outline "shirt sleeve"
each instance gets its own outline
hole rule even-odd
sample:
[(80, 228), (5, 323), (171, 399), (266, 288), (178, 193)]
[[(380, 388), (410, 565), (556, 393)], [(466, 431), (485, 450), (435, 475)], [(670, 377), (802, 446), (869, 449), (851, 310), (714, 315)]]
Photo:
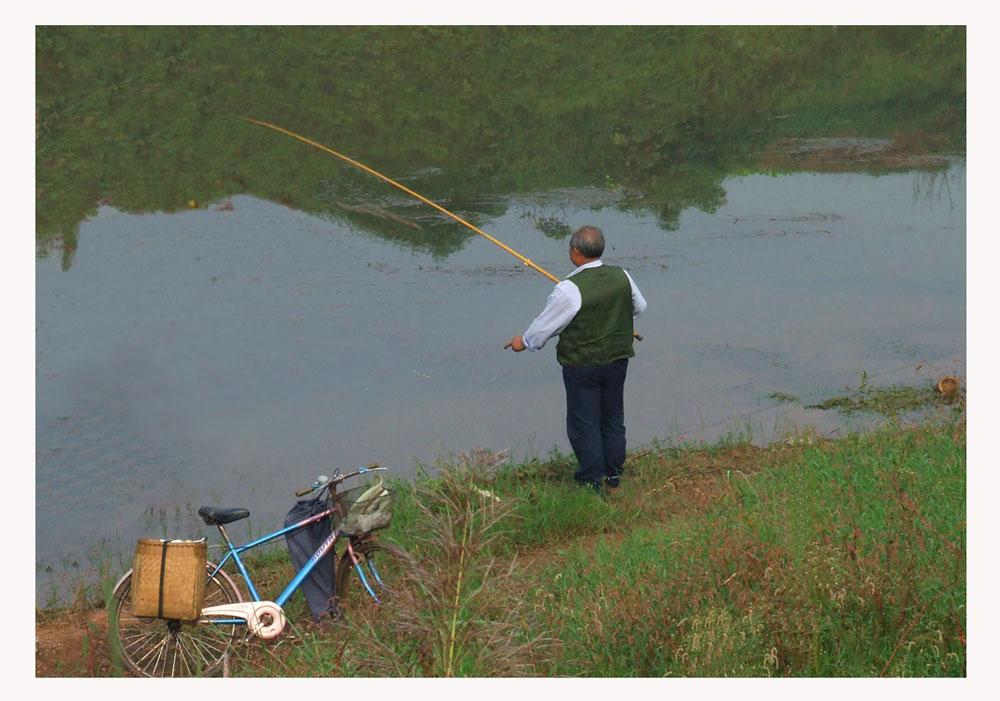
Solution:
[(537, 351), (544, 347), (547, 341), (560, 333), (567, 327), (581, 307), (582, 299), (578, 289), (574, 283), (564, 280), (556, 285), (549, 297), (543, 310), (535, 319), (524, 333), (522, 339), (526, 347), (531, 351)]
[(638, 318), (642, 312), (646, 309), (647, 303), (645, 299), (632, 278), (627, 271), (624, 271), (630, 283), (632, 295), (633, 313), (633, 318)]

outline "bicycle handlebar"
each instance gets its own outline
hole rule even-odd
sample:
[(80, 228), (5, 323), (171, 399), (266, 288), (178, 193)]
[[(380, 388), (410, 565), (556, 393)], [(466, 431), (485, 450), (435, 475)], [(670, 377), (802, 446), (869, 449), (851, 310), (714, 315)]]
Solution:
[(384, 471), (388, 469), (375, 462), (363, 467), (359, 467), (356, 471), (345, 475), (337, 475), (332, 479), (322, 483), (316, 482), (310, 487), (295, 492), (296, 497), (304, 496), (319, 489), (328, 488), (332, 485), (336, 485), (352, 477), (374, 471)]

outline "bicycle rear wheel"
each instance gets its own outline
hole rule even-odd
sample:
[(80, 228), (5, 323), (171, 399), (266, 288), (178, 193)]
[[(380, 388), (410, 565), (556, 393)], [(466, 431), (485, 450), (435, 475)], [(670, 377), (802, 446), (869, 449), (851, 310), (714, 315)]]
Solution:
[[(111, 634), (117, 643), (123, 661), (129, 672), (147, 677), (187, 677), (210, 676), (219, 672), (234, 639), (246, 629), (245, 625), (220, 624), (215, 626), (209, 622), (182, 621), (133, 616), (132, 611), (132, 570), (128, 571), (116, 587), (109, 610)], [(205, 607), (241, 602), (242, 597), (236, 585), (226, 573), (221, 570), (206, 581), (205, 596)], [(206, 575), (210, 575), (216, 566), (208, 562)]]
[(336, 577), (336, 595), (347, 615), (376, 613), (384, 605), (406, 599), (413, 593), (413, 562), (411, 556), (398, 546), (369, 540), (351, 544), (353, 551), (358, 560), (358, 567), (353, 564), (349, 553), (346, 549), (338, 562)]

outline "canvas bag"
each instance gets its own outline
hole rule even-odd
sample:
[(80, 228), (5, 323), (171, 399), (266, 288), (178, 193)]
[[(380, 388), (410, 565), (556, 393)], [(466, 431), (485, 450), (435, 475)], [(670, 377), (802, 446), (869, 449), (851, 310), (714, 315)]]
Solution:
[[(300, 587), (314, 620), (318, 621), (325, 615), (334, 611), (331, 601), (335, 594), (335, 563), (332, 548), (319, 562)], [(319, 521), (297, 531), (285, 535), (286, 543), (294, 566), (297, 572), (305, 565), (316, 551), (331, 534), (330, 518), (326, 517)], [(308, 499), (297, 502), (288, 513), (284, 522), (285, 527), (291, 526), (325, 510), (327, 506), (324, 500)]]
[(350, 535), (361, 535), (376, 530), (387, 527), (391, 521), (394, 501), (391, 494), (383, 485), (383, 481), (380, 476), (370, 487), (364, 490), (354, 503), (350, 504), (346, 517), (340, 525), (339, 530), (343, 533)]

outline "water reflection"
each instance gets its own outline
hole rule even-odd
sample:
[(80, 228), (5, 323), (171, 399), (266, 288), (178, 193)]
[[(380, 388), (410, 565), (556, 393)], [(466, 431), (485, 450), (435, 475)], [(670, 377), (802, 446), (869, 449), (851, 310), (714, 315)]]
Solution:
[[(358, 207), (384, 213), (385, 195), (328, 155), (236, 117), (243, 114), (279, 125), (356, 158), (395, 179), (413, 179), (421, 193), (480, 223), (501, 215), (483, 193), (512, 197), (562, 188), (611, 190), (625, 194), (628, 208), (652, 213), (661, 229), (672, 230), (688, 207), (712, 213), (725, 203), (724, 177), (756, 168), (824, 170), (858, 167), (829, 148), (844, 143), (843, 132), (875, 137), (879, 158), (892, 135), (894, 157), (916, 153), (965, 152), (965, 27), (169, 27), (36, 27), (36, 231), (44, 242), (63, 235), (70, 251), (76, 226), (103, 201), (127, 212), (178, 211), (243, 193), (351, 222), (392, 240), (443, 256), (458, 250), (470, 234), (447, 222), (428, 236), (409, 224), (427, 215), (404, 204), (394, 218), (358, 211)], [(941, 165), (883, 161), (862, 166), (887, 170)], [(858, 138), (861, 156), (871, 157), (871, 139)], [(775, 154), (771, 145), (785, 141), (800, 144)], [(808, 139), (824, 148), (801, 148)]]
[[(444, 248), (362, 230), (351, 221), (312, 215), (248, 196), (233, 196), (229, 207), (169, 214), (131, 215), (106, 207), (81, 227), (73, 266), (67, 270), (57, 259), (41, 259), (36, 265), (36, 469), (37, 553), (46, 567), (85, 557), (85, 548), (102, 540), (165, 534), (193, 535), (189, 509), (205, 503), (250, 507), (255, 528), (280, 522), (294, 490), (317, 473), (377, 460), (405, 476), (443, 449), (466, 450), (479, 446), (521, 457), (565, 444), (562, 383), (551, 351), (516, 360), (501, 347), (538, 312), (551, 285), (492, 244), (420, 218), (419, 236), (444, 238)], [(965, 359), (965, 167), (961, 163), (936, 176), (915, 172), (876, 177), (859, 174), (752, 176), (724, 180), (725, 196), (713, 213), (686, 208), (669, 231), (657, 213), (619, 207), (615, 191), (567, 190), (493, 200), (478, 218), (484, 228), (556, 275), (569, 271), (561, 225), (597, 224), (609, 235), (606, 260), (629, 268), (650, 302), (637, 330), (646, 337), (631, 368), (626, 410), (631, 446), (659, 439), (712, 440), (732, 430), (750, 429), (763, 442), (806, 424), (827, 433), (849, 428), (843, 416), (802, 408), (856, 383), (861, 370), (875, 383), (919, 380), (940, 369), (954, 375)], [(374, 216), (401, 237), (414, 227)], [(787, 404), (770, 397), (782, 393), (802, 398)]]

